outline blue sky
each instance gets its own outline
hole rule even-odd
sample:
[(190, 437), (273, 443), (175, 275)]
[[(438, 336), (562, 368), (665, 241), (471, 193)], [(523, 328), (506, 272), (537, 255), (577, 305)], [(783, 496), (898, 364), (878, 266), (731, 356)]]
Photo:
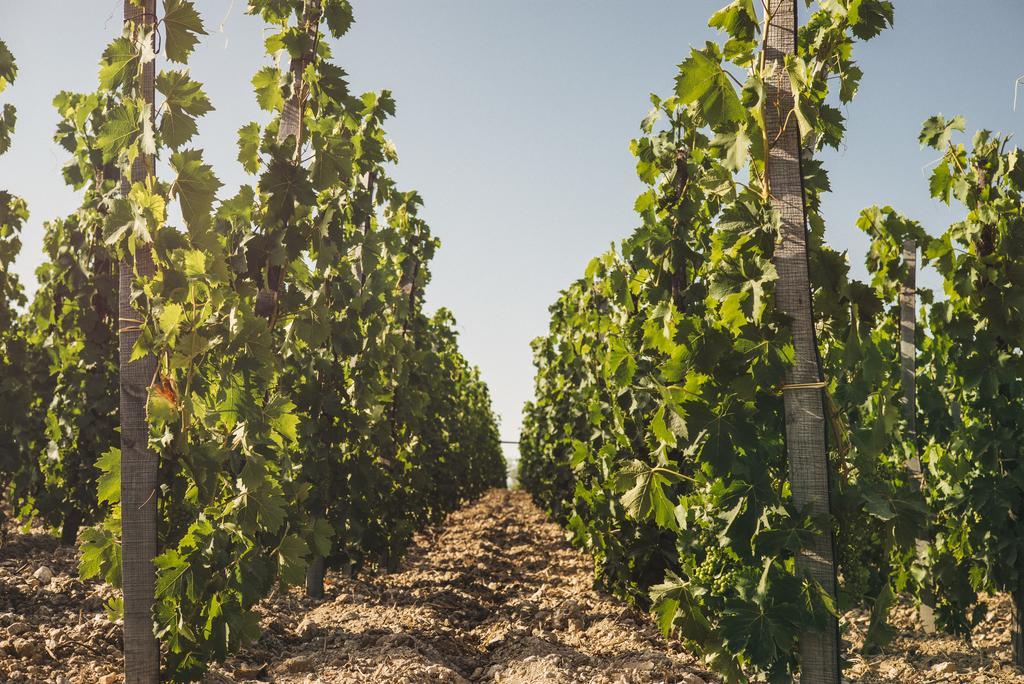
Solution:
[[(434, 262), (428, 305), (450, 307), (458, 318), (463, 350), (490, 384), (506, 439), (518, 437), (522, 403), (532, 396), (531, 339), (547, 330), (547, 309), (563, 287), (581, 274), (588, 260), (634, 229), (633, 201), (639, 190), (627, 145), (649, 107), (649, 92), (668, 93), (680, 59), (711, 36), (705, 20), (726, 0), (354, 0), (357, 22), (350, 33), (334, 49), (356, 90), (392, 89), (399, 111), (388, 128), (402, 159), (393, 174), (403, 186), (419, 188), (426, 202), (424, 215), (444, 244)], [(966, 115), (969, 125), (1024, 135), (1024, 92), (1018, 112), (1011, 112), (1012, 83), (1024, 73), (1024, 3), (1019, 0), (897, 0), (896, 28), (860, 48), (858, 56), (866, 75), (858, 98), (847, 110), (849, 133), (844, 151), (826, 155), (834, 192), (825, 201), (830, 243), (849, 252), (857, 273), (861, 273), (865, 244), (853, 222), (862, 207), (890, 203), (937, 231), (958, 215), (928, 199), (925, 166), (935, 158), (916, 144), (921, 121), (935, 113)], [(40, 257), (43, 221), (74, 211), (79, 199), (62, 184), (59, 170), (67, 156), (50, 140), (56, 121), (50, 102), (57, 90), (92, 90), (99, 53), (120, 27), (122, 0), (0, 0), (0, 34), (20, 61), (20, 79), (4, 96), (18, 106), (20, 119), (11, 152), (0, 160), (0, 185), (28, 199), (32, 213), (17, 269), (31, 286)], [(248, 80), (263, 63), (260, 21), (244, 15), (244, 0), (198, 0), (210, 34), (191, 62), (192, 76), (204, 82), (217, 110), (202, 120), (199, 144), (230, 192), (247, 179), (235, 158), (235, 130), (259, 116)]]

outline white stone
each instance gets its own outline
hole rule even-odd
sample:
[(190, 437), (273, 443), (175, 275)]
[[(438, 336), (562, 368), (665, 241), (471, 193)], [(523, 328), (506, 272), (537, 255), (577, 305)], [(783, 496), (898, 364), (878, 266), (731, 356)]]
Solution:
[(39, 581), (43, 586), (49, 585), (53, 578), (53, 571), (48, 567), (44, 565), (38, 568), (33, 574), (33, 577)]

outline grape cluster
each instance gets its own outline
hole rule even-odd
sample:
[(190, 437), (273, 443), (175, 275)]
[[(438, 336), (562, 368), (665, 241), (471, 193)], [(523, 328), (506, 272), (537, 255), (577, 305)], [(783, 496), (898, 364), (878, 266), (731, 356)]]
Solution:
[(708, 589), (713, 595), (720, 596), (735, 588), (739, 582), (739, 569), (725, 548), (721, 547), (715, 542), (711, 542), (705, 547), (705, 556), (702, 562), (696, 566), (691, 575), (693, 582)]
[(854, 601), (862, 604), (866, 597), (874, 596), (880, 587), (877, 568), (884, 566), (874, 560), (886, 555), (886, 551), (872, 523), (872, 519), (862, 513), (852, 519), (840, 529), (838, 537), (839, 568), (841, 575), (842, 590)]

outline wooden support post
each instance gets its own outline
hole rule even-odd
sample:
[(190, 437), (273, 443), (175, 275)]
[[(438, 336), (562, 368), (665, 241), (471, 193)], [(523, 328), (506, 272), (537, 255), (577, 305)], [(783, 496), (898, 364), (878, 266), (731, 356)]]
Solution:
[[(919, 492), (923, 492), (924, 478), (921, 461), (917, 452), (916, 425), (916, 320), (917, 316), (916, 279), (917, 243), (909, 238), (903, 245), (903, 260), (906, 271), (900, 295), (900, 338), (901, 380), (905, 421), (908, 441), (913, 445), (914, 453), (906, 463), (912, 486)], [(922, 592), (922, 600), (919, 610), (919, 618), (925, 633), (935, 633), (934, 601), (931, 592), (926, 586)], [(919, 557), (925, 556), (929, 546), (927, 537), (916, 539), (915, 546)]]
[[(155, 684), (159, 679), (159, 648), (154, 629), (155, 575), (153, 560), (157, 554), (158, 459), (149, 446), (149, 425), (147, 415), (148, 393), (157, 368), (156, 359), (150, 355), (131, 362), (133, 347), (141, 332), (143, 314), (132, 305), (131, 295), (134, 281), (154, 276), (155, 270), (150, 245), (141, 244), (136, 247), (134, 258), (126, 254), (119, 264), (119, 351), (121, 446), (122, 550), (124, 671), (126, 684)], [(124, 21), (133, 27), (135, 40), (154, 42), (156, 19), (156, 0), (144, 0), (140, 5), (124, 0)], [(146, 180), (152, 173), (154, 158), (141, 152), (132, 166), (130, 177), (122, 178), (122, 189), (126, 194), (132, 183)], [(143, 63), (140, 86), (148, 111), (146, 115), (153, 119), (155, 61)]]
[[(826, 449), (826, 425), (818, 348), (814, 325), (807, 250), (807, 234), (801, 159), (801, 145), (791, 81), (785, 65), (785, 58), (796, 53), (797, 27), (796, 0), (767, 0), (765, 62), (775, 68), (766, 84), (766, 102), (764, 114), (767, 140), (772, 142), (767, 152), (767, 180), (772, 202), (781, 219), (780, 236), (775, 248), (774, 261), (778, 274), (776, 302), (780, 312), (790, 319), (795, 355), (794, 365), (787, 371), (785, 382), (790, 389), (784, 391), (786, 441), (791, 486), (795, 507), (807, 510), (826, 526), (796, 557), (797, 571), (820, 585), (834, 602), (836, 595), (835, 553), (830, 519), (831, 507), (829, 462)], [(824, 629), (801, 633), (799, 642), (800, 680), (806, 684), (841, 684), (838, 621), (832, 616)]]

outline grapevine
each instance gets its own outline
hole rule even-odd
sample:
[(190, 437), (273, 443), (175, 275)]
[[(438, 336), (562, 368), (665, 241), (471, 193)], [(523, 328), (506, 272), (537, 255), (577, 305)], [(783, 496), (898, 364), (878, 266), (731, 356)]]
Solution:
[[(1009, 137), (981, 129), (967, 145), (963, 118), (931, 117), (919, 141), (942, 155), (928, 182), (933, 199), (963, 209), (964, 219), (936, 233), (889, 206), (867, 207), (855, 223), (870, 241), (866, 283), (853, 278), (846, 256), (829, 246), (822, 198), (833, 189), (820, 152), (845, 144), (845, 112), (864, 76), (855, 56), (895, 21), (891, 0), (808, 0), (805, 21), (789, 33), (796, 0), (731, 0), (708, 20), (721, 38), (686, 52), (667, 96), (655, 95), (630, 148), (643, 189), (633, 204), (637, 223), (623, 241), (593, 259), (551, 306), (548, 332), (533, 342), (536, 397), (525, 405), (519, 481), (592, 559), (597, 583), (643, 611), (730, 682), (840, 679), (845, 611), (870, 611), (863, 650), (883, 650), (895, 635), (886, 618), (897, 601), (919, 602), (924, 625), (969, 638), (997, 592), (1014, 600), (1013, 658), (1024, 665), (1024, 478), (1019, 453), (1024, 395), (1024, 268), (1024, 161)], [(191, 681), (260, 637), (259, 603), (304, 583), (309, 605), (330, 595), (332, 578), (398, 568), (416, 533), (505, 480), (497, 420), (482, 374), (461, 354), (455, 315), (424, 304), (440, 244), (418, 191), (397, 183), (398, 148), (387, 133), (399, 104), (387, 88), (355, 93), (334, 54), (355, 21), (351, 0), (250, 0), (247, 11), (264, 23), (265, 54), (250, 80), (263, 116), (238, 128), (236, 151), (248, 181), (229, 197), (195, 139), (213, 102), (188, 66), (207, 29), (193, 0), (126, 0), (124, 30), (103, 49), (95, 91), (57, 93), (57, 141), (68, 154), (63, 181), (80, 196), (79, 209), (46, 224), (38, 290), (30, 300), (12, 269), (29, 212), (23, 200), (0, 190), (0, 386), (7, 414), (0, 418), (0, 488), (6, 513), (77, 543), (81, 574), (118, 588), (105, 606), (111, 620), (121, 620), (126, 679)], [(942, 281), (942, 294), (915, 286), (916, 246)], [(0, 41), (0, 95), (19, 75), (13, 56)], [(11, 145), (16, 116), (8, 103), (0, 113), (0, 155)]]
[[(154, 80), (163, 99), (150, 126), (139, 88), (155, 57), (133, 23), (103, 53), (98, 91), (83, 95), (62, 94), (56, 101), (64, 120), (57, 136), (74, 155), (65, 177), (85, 192), (82, 210), (51, 226), (51, 257), (34, 310), (40, 343), (50, 339), (53, 374), (64, 398), (92, 392), (96, 408), (116, 397), (104, 382), (113, 368), (92, 362), (121, 326), (99, 311), (110, 292), (109, 264), (149, 248), (155, 272), (136, 271), (132, 295), (140, 332), (131, 356), (156, 360), (147, 403), (150, 448), (159, 461), (158, 516), (154, 629), (164, 648), (163, 671), (172, 680), (192, 679), (260, 634), (254, 606), (276, 587), (302, 583), (311, 560), (324, 559), (354, 571), (366, 563), (394, 564), (415, 529), (500, 481), (503, 471), (489, 398), (455, 346), (450, 317), (425, 318), (417, 292), (428, 282), (427, 262), (437, 245), (416, 213), (417, 194), (396, 191), (383, 165), (398, 159), (380, 124), (395, 108), (389, 92), (352, 97), (319, 32), (321, 20), (335, 38), (344, 34), (352, 16), (347, 1), (329, 0), (316, 11), (315, 3), (254, 3), (250, 9), (278, 28), (267, 42), (271, 55), (284, 50), (302, 69), (262, 68), (253, 80), (259, 102), (277, 114), (266, 128), (251, 123), (239, 131), (239, 159), (260, 181), (218, 202), (219, 181), (200, 150), (188, 147), (212, 103), (185, 68), (162, 69)], [(99, 453), (93, 471), (85, 458), (110, 438), (85, 422), (59, 432), (69, 418), (65, 403), (51, 407), (51, 442), (78, 454), (46, 469), (48, 487), (65, 498), (39, 498), (46, 520), (101, 519), (81, 533), (81, 573), (121, 585), (121, 457), (116, 447)], [(184, 67), (205, 28), (191, 1), (165, 0), (158, 26), (165, 56)], [(168, 182), (137, 176), (124, 193), (116, 179), (151, 154), (165, 155), (174, 177)], [(70, 276), (60, 270), (67, 235), (88, 245), (86, 266)], [(296, 107), (301, 124), (297, 134), (277, 135)], [(96, 499), (74, 495), (74, 488), (94, 480)], [(448, 462), (460, 473), (458, 489), (454, 476), (431, 465)], [(170, 224), (170, 204), (177, 202), (183, 225)], [(114, 617), (123, 609), (116, 599), (107, 606)], [(68, 292), (84, 298), (69, 306)]]
[(113, 446), (118, 419), (116, 314), (117, 308), (116, 259), (104, 240), (104, 223), (120, 184), (115, 164), (103, 161), (97, 139), (113, 107), (113, 98), (107, 93), (76, 94), (62, 91), (53, 101), (62, 119), (54, 139), (75, 156), (64, 167), (65, 182), (83, 193), (81, 208), (72, 215), (47, 224), (44, 240), (48, 261), (36, 272), (40, 283), (30, 310), (37, 348), (46, 350), (49, 361), (48, 375), (53, 399), (49, 404), (46, 424), (47, 458), (42, 459), (45, 481), (38, 507), (49, 524), (61, 525), (63, 543), (74, 544), (80, 524), (93, 525), (101, 509), (96, 494), (96, 461)]
[[(922, 432), (928, 498), (935, 532), (933, 549), (918, 573), (928, 573), (936, 584), (938, 621), (941, 628), (966, 635), (985, 612), (980, 597), (998, 590), (1010, 593), (1015, 602), (1014, 661), (1024, 662), (1020, 612), (1023, 601), (1017, 520), (1021, 510), (1022, 492), (1017, 471), (1022, 368), (1020, 356), (1019, 261), (1016, 246), (1024, 229), (1024, 167), (1019, 150), (1011, 145), (1008, 137), (978, 130), (969, 147), (953, 140), (966, 127), (963, 118), (935, 116), (924, 123), (919, 142), (944, 154), (928, 181), (932, 196), (943, 203), (959, 202), (967, 215), (935, 238), (916, 230), (925, 263), (933, 266), (941, 276), (945, 298), (929, 298), (921, 320), (928, 333), (922, 340), (921, 396), (918, 407), (926, 428)], [(897, 226), (881, 224), (875, 244), (891, 244), (902, 237)]]
[[(632, 142), (639, 178), (649, 187), (635, 202), (643, 224), (618, 249), (592, 261), (585, 275), (554, 305), (550, 336), (536, 341), (537, 399), (526, 408), (521, 480), (550, 510), (565, 519), (576, 540), (596, 554), (599, 577), (620, 594), (652, 605), (664, 629), (681, 635), (731, 680), (760, 671), (779, 681), (793, 675), (795, 634), (821, 628), (837, 608), (820, 587), (793, 573), (793, 557), (828, 520), (813, 520), (794, 508), (788, 490), (779, 385), (794, 351), (772, 300), (776, 275), (772, 259), (778, 222), (764, 191), (763, 88), (766, 75), (758, 53), (760, 26), (753, 3), (738, 0), (713, 15), (711, 25), (728, 33), (728, 42), (693, 51), (681, 66), (672, 97), (652, 97), (653, 109), (642, 125), (644, 136)], [(787, 65), (797, 95), (795, 115), (805, 142), (804, 176), (810, 227), (811, 272), (821, 347), (837, 355), (862, 315), (869, 327), (882, 308), (870, 288), (849, 282), (840, 256), (825, 247), (819, 196), (830, 188), (824, 168), (809, 155), (824, 145), (839, 146), (843, 133), (842, 115), (828, 95), (846, 103), (855, 95), (861, 74), (850, 55), (855, 39), (870, 39), (892, 22), (890, 3), (862, 3), (859, 15), (836, 3), (823, 3), (800, 30), (797, 57)], [(870, 517), (868, 501), (897, 499), (899, 480), (878, 475), (874, 490), (866, 488), (878, 469), (870, 465), (837, 484), (839, 504)], [(895, 514), (872, 534), (891, 540)], [(748, 71), (741, 92), (736, 92), (734, 67)], [(857, 601), (872, 588), (862, 577), (853, 592)], [(735, 177), (745, 169), (750, 175), (745, 183)], [(834, 394), (841, 383), (831, 379), (829, 390)]]
[[(41, 397), (32, 390), (45, 374), (43, 358), (30, 339), (29, 329), (18, 309), (26, 303), (24, 288), (11, 268), (21, 249), (20, 233), (29, 216), (27, 202), (5, 190), (0, 190), (0, 394), (8, 405), (0, 422), (0, 493), (21, 516), (30, 516), (34, 509), (34, 500), (41, 478), (38, 458), (34, 458), (43, 441), (41, 421), (45, 409)], [(0, 155), (5, 154), (10, 147), (17, 117), (15, 106), (5, 102), (0, 114)], [(0, 95), (16, 80), (18, 69), (15, 59), (5, 43), (0, 40)], [(6, 517), (0, 512), (0, 522)]]

